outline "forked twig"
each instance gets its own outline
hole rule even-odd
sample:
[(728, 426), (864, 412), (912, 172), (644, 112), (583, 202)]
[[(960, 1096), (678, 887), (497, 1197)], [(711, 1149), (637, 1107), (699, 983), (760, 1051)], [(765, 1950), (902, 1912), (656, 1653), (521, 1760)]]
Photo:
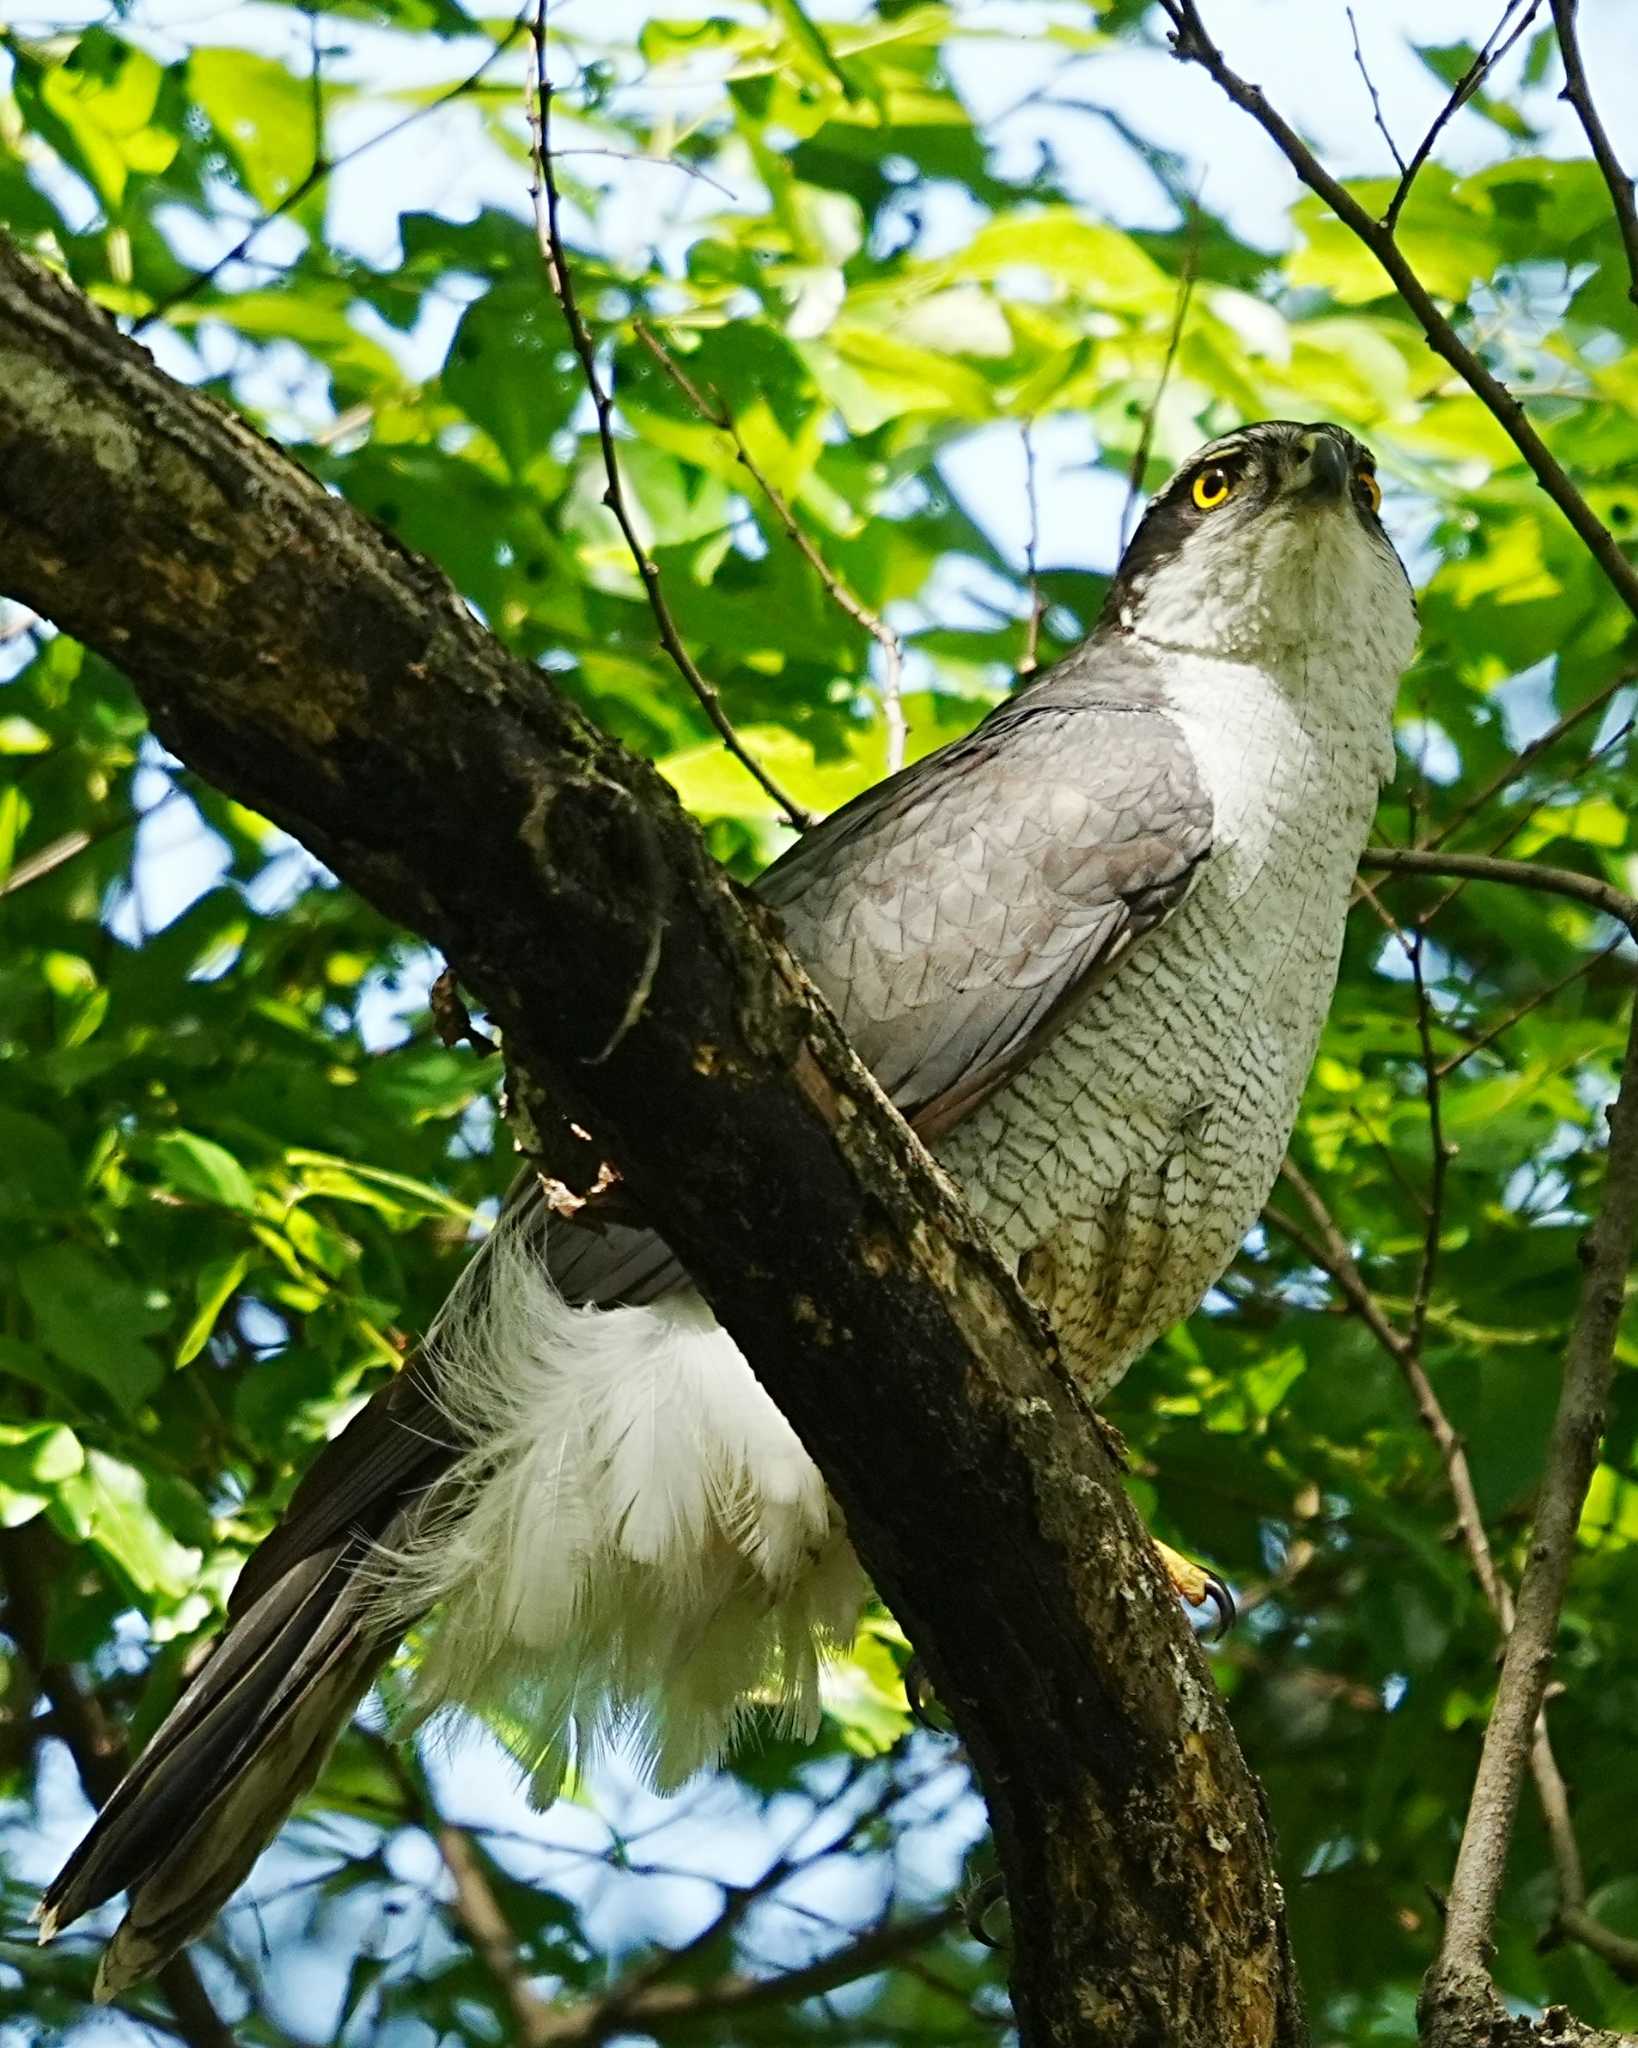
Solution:
[(831, 600), (881, 647), (883, 664), (881, 698), (887, 735), (887, 770), (891, 775), (904, 765), (908, 734), (902, 707), (903, 648), (899, 634), (849, 590), (797, 518), (791, 504), (751, 452), (734, 417), (718, 393), (705, 394), (647, 324), (638, 319), (633, 329), (662, 370), (706, 422), (723, 432), (732, 443), (736, 458), (760, 489), (791, 541), (816, 573)]
[(1433, 351), (1448, 363), (1505, 432), (1552, 502), (1557, 505), (1625, 606), (1638, 617), (1638, 571), (1535, 428), (1519, 398), (1486, 365), (1438, 307), (1415, 267), (1395, 240), (1391, 225), (1376, 219), (1325, 166), (1258, 87), (1233, 70), (1207, 32), (1196, 0), (1159, 0), (1173, 27), (1172, 45), (1179, 60), (1200, 65), (1232, 102), (1255, 120), (1283, 154), (1303, 184), (1318, 195), (1372, 255), (1416, 319)]
[(252, 245), (271, 224), (289, 215), (334, 173), (477, 89), (488, 72), (523, 31), (530, 0), (526, 1), (474, 70), (443, 92), (334, 158), (324, 152), (322, 141), (322, 87), (316, 62), (312, 78), (315, 130), (314, 154), (308, 170), (274, 205), (262, 212), (230, 249), (205, 268), (196, 272), (131, 326), (130, 333), (136, 336), (212, 286), (223, 271), (246, 257)]
[(1408, 165), (1403, 167), (1400, 180), (1380, 223), (1391, 236), (1419, 172), (1427, 161), (1444, 127), (1478, 90), (1487, 74), (1524, 32), (1539, 9), (1540, 0), (1530, 0), (1522, 16), (1504, 40), (1499, 40), (1521, 0), (1508, 0), (1502, 18), (1456, 86), (1417, 147)]
[(732, 756), (746, 769), (796, 830), (804, 829), (811, 820), (744, 747), (723, 707), (717, 690), (701, 673), (680, 637), (662, 588), (658, 567), (641, 542), (623, 488), (613, 428), (614, 407), (597, 365), (596, 348), (579, 307), (560, 227), (560, 201), (550, 145), (550, 111), (553, 94), (547, 63), (548, 0), (538, 0), (531, 24), (535, 72), (529, 115), (533, 174), (530, 189), (538, 240), (551, 287), (559, 305), (594, 408), (606, 479), (602, 502), (616, 519), (644, 588), (662, 646)]

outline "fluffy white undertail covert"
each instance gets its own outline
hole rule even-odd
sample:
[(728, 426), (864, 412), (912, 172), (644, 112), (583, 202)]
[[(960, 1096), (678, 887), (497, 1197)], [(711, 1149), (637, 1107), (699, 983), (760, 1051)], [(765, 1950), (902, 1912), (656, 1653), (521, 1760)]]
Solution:
[(505, 1217), (428, 1339), (453, 1425), (472, 1446), (431, 1494), (408, 1539), (380, 1559), (377, 1601), (396, 1624), (435, 1605), (406, 1707), (409, 1726), (455, 1704), (501, 1710), (541, 1803), (557, 1796), (566, 1770), (615, 1745), (664, 1789), (717, 1760), (752, 1707), (773, 1708), (787, 1729), (809, 1737), (818, 1726), (820, 1659), (851, 1642), (867, 1585), (816, 1466), (701, 1296), (686, 1287), (641, 1307), (573, 1308), (559, 1295), (520, 1232)]

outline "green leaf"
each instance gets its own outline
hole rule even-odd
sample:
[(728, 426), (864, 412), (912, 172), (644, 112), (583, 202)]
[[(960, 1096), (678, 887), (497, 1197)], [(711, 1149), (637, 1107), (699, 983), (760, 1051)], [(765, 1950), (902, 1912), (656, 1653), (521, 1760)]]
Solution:
[(195, 1284), (196, 1311), (178, 1345), (175, 1362), (178, 1368), (188, 1365), (204, 1348), (214, 1330), (221, 1312), (243, 1281), (255, 1256), (249, 1250), (210, 1261), (200, 1268)]
[(196, 49), (188, 59), (187, 84), (191, 97), (210, 119), (252, 197), (264, 208), (279, 204), (310, 173), (322, 151), (323, 137), (314, 133), (311, 87), (273, 60), (234, 47)]
[(577, 376), (565, 368), (567, 340), (561, 317), (542, 278), (536, 277), (496, 285), (465, 311), (452, 342), (442, 381), (446, 396), (493, 439), (515, 476), (522, 476), (547, 446), (578, 392)]
[(62, 1131), (38, 1117), (0, 1105), (0, 1217), (19, 1218), (45, 1217), (73, 1208), (81, 1196), (80, 1181)]
[(138, 1595), (178, 1598), (191, 1589), (202, 1561), (200, 1552), (179, 1543), (151, 1506), (149, 1482), (136, 1467), (95, 1450), (86, 1453), (83, 1468), (66, 1475), (54, 1490), (53, 1516), (76, 1540), (92, 1543), (127, 1585)]
[(16, 1272), (21, 1291), (33, 1314), (39, 1342), (64, 1364), (98, 1382), (128, 1414), (139, 1408), (160, 1385), (165, 1373), (155, 1353), (140, 1339), (164, 1320), (127, 1276), (106, 1257), (66, 1242), (30, 1251), (17, 1261)]
[(18, 1489), (33, 1485), (49, 1486), (82, 1470), (86, 1458), (76, 1434), (60, 1424), (44, 1423), (23, 1426), (0, 1423), (0, 1482)]
[(828, 74), (840, 87), (845, 97), (851, 100), (857, 97), (857, 89), (831, 49), (829, 42), (799, 0), (772, 0), (773, 9), (798, 44), (820, 72)]
[(121, 208), (132, 173), (155, 174), (169, 166), (179, 146), (177, 134), (156, 117), (162, 76), (159, 64), (144, 51), (98, 27), (81, 35), (65, 58), (40, 70), (36, 87), (44, 127), (113, 213)]
[(170, 1131), (153, 1138), (150, 1151), (168, 1183), (184, 1196), (246, 1213), (255, 1211), (255, 1188), (247, 1172), (234, 1155), (215, 1142), (186, 1131)]

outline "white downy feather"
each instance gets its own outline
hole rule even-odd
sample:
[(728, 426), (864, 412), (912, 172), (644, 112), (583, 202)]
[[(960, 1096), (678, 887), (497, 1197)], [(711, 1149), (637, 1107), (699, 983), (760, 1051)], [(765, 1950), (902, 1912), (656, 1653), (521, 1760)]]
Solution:
[(504, 1220), (429, 1339), (454, 1424), (473, 1445), (429, 1498), (410, 1540), (381, 1561), (381, 1605), (402, 1620), (437, 1603), (406, 1709), (413, 1724), (453, 1703), (485, 1708), (510, 1727), (541, 1800), (555, 1796), (566, 1768), (617, 1744), (665, 1788), (717, 1760), (752, 1707), (772, 1708), (788, 1728), (811, 1735), (818, 1721), (820, 1657), (852, 1640), (866, 1585), (816, 1466), (700, 1296), (685, 1288), (644, 1307), (573, 1309), (556, 1293), (535, 1255)]

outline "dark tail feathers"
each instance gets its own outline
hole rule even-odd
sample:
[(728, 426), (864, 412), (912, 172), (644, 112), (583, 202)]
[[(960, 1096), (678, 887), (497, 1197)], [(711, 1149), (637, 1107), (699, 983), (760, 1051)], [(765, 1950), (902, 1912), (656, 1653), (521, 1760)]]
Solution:
[(302, 1558), (270, 1585), (235, 1621), (99, 1815), (93, 1827), (42, 1899), (38, 1913), (42, 1942), (124, 1889), (130, 1892), (127, 1912), (99, 1967), (95, 1996), (106, 2001), (150, 1974), (207, 1926), (317, 1776), (332, 1746), (396, 1641), (371, 1620), (369, 1580), (357, 1568), (365, 1545), (354, 1536)]

